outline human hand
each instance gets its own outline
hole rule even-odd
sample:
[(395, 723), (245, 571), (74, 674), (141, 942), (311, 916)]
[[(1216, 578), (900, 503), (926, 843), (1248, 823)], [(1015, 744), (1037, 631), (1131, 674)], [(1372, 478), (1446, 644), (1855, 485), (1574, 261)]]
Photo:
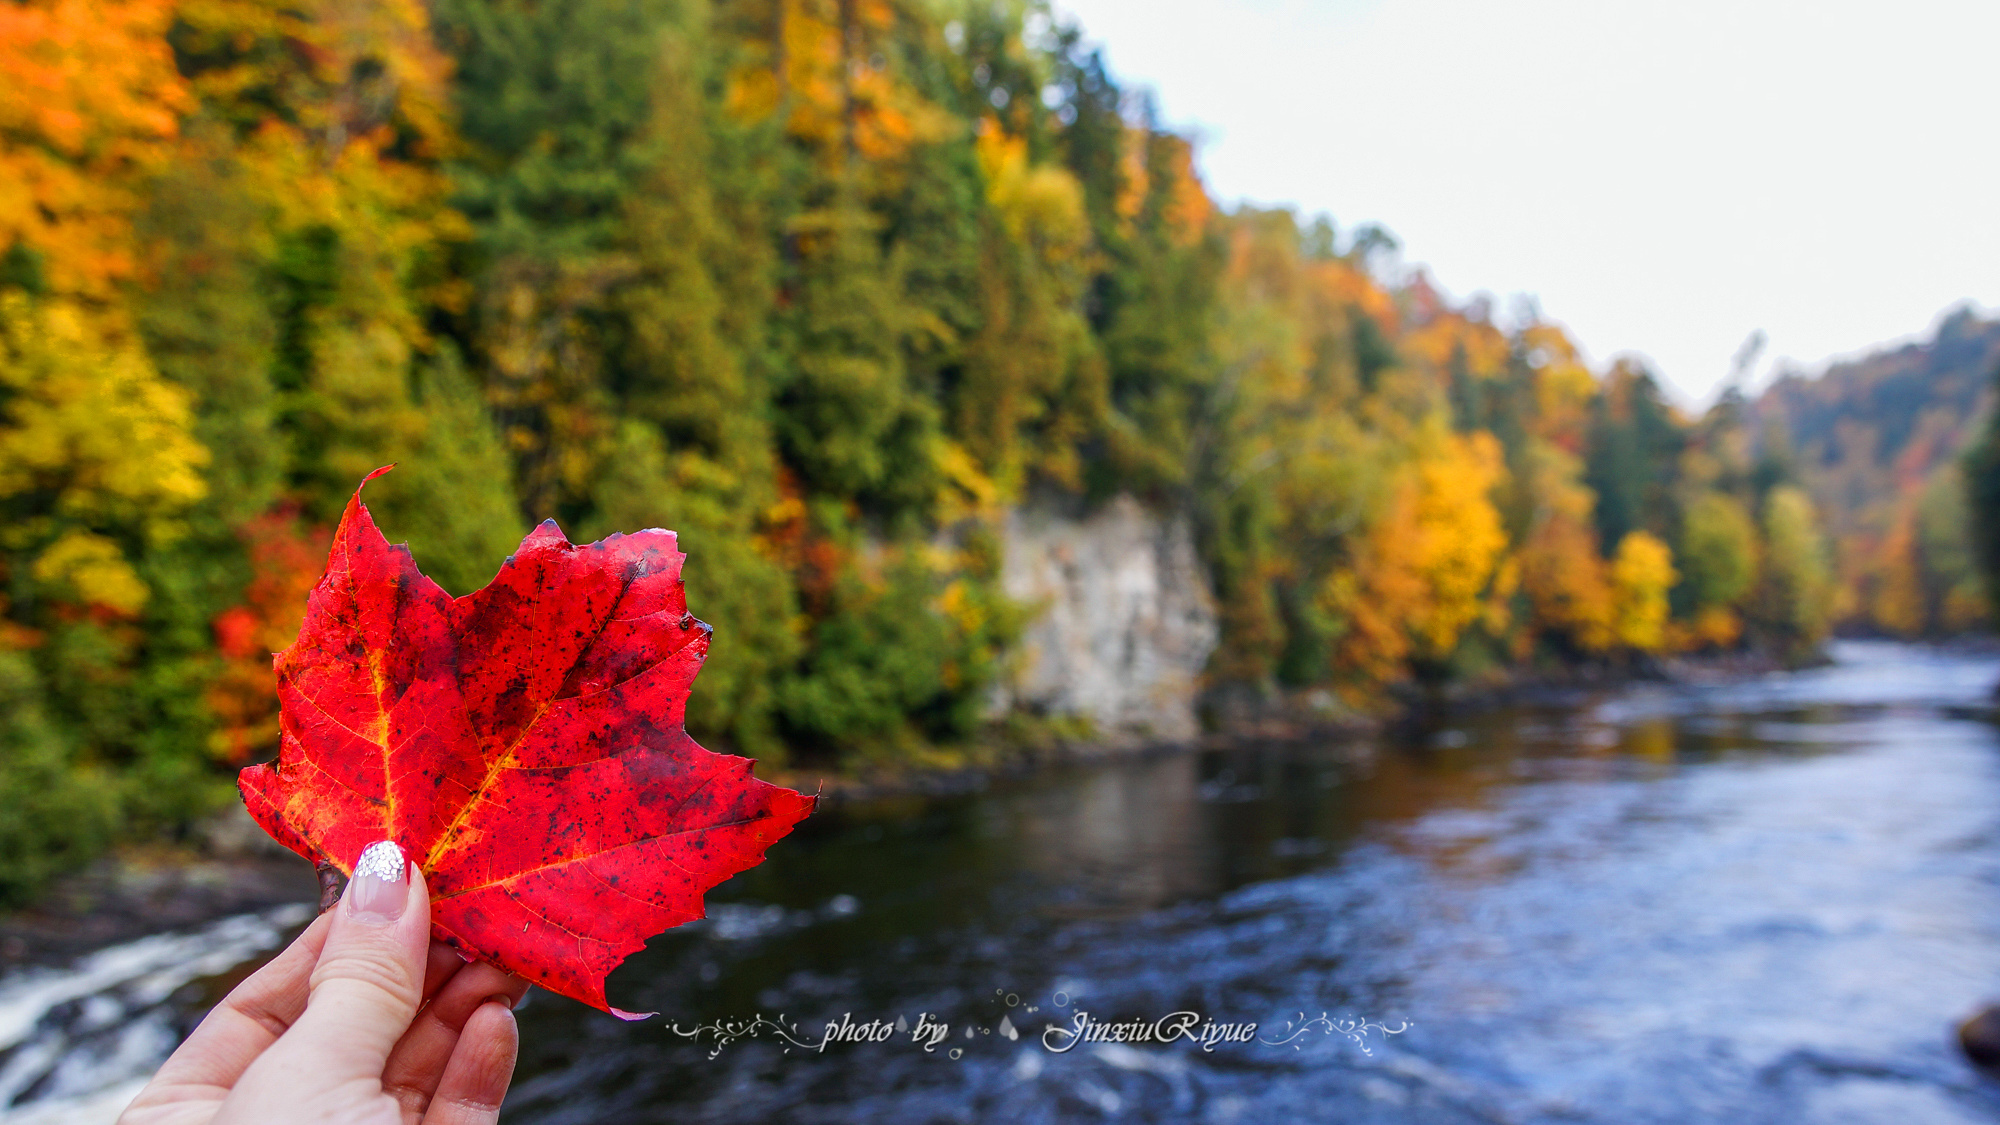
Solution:
[(528, 983), (484, 963), (466, 963), (451, 947), (429, 940), (428, 899), (422, 876), (394, 844), (382, 843), (365, 850), (339, 905), (314, 921), (284, 952), (238, 986), (207, 1016), (118, 1119), (122, 1125), (494, 1125), (514, 1067), (519, 1037), (511, 1010)]

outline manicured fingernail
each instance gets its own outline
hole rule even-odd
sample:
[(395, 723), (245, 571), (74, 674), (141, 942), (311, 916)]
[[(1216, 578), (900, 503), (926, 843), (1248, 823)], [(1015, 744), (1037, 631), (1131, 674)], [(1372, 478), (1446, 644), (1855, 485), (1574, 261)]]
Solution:
[(407, 904), (409, 880), (407, 860), (401, 848), (392, 841), (382, 841), (367, 847), (359, 857), (343, 897), (352, 919), (373, 924), (392, 923), (401, 916)]

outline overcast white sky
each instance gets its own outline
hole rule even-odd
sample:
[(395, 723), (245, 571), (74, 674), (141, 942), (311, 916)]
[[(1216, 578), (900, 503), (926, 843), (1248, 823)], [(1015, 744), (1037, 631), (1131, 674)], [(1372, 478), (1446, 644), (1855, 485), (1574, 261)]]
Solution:
[(1344, 231), (1377, 220), (1400, 237), (1406, 263), (1424, 264), (1451, 294), (1492, 293), (1503, 311), (1516, 293), (1531, 295), (1600, 361), (1625, 351), (1643, 354), (1690, 405), (1709, 401), (1746, 336), (1761, 328), (1770, 339), (1759, 373), (1787, 359), (1803, 367), (1927, 329), (1949, 304), (2000, 304), (2000, 2), (1900, 0), (1869, 4), (1675, 0), (1054, 0), (1057, 12), (1077, 19), (1125, 83), (1151, 87), (1167, 121), (1201, 136), (1201, 168), (1217, 196), (1329, 212)]

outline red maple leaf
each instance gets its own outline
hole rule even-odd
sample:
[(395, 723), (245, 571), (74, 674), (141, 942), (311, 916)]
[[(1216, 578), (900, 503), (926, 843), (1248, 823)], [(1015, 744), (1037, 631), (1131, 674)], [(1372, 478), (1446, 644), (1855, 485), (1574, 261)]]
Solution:
[(688, 615), (675, 533), (654, 529), (573, 546), (551, 520), (534, 529), (486, 587), (456, 600), (420, 573), (407, 547), (387, 544), (356, 491), (336, 533), (327, 571), (312, 592), (297, 642), (275, 658), (283, 730), (278, 760), (241, 771), (239, 785), (250, 812), (273, 837), (302, 856), (348, 873), (365, 846), (386, 838), (399, 843), (426, 874), (436, 937), (549, 989), (627, 1018), (605, 1001), (604, 977), (655, 933), (704, 916), (702, 893), (729, 876), (761, 862), (764, 850), (812, 811), (815, 799), (753, 778), (750, 759), (703, 750), (682, 727), (689, 690), (708, 649), (711, 628)]

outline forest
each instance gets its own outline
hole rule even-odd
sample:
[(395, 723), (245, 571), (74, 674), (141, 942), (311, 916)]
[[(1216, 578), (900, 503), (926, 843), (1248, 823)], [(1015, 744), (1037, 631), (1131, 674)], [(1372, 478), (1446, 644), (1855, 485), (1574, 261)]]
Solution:
[(477, 588), (535, 522), (552, 516), (575, 541), (652, 525), (680, 531), (693, 610), (716, 630), (688, 719), (706, 745), (834, 772), (943, 761), (1003, 720), (985, 702), (1027, 612), (999, 587), (1002, 514), (1041, 495), (1094, 505), (1122, 492), (1193, 520), (1224, 625), (1207, 680), (1270, 693), (1325, 690), (1360, 712), (1385, 707), (1385, 688), (1584, 665), (1638, 669), (1674, 654), (1751, 650), (1800, 661), (1846, 616), (1904, 634), (1969, 628), (1984, 617), (1943, 438), (1869, 478), (1866, 503), (1833, 497), (1815, 458), (1849, 436), (1799, 386), (1689, 414), (1636, 362), (1591, 369), (1557, 324), (1443, 296), (1378, 227), (1214, 201), (1197, 174), (1193, 144), (1114, 77), (1080, 30), (1021, 0), (13, 0), (0, 6), (0, 795), (0, 895), (15, 898), (122, 839), (173, 832), (231, 798), (233, 769), (271, 755), (279, 732), (269, 655), (290, 643), (340, 510), (365, 473), (398, 462), (367, 494), (382, 527), (453, 593)]
[[(1943, 316), (1927, 339), (1831, 366), (1817, 378), (1786, 373), (1762, 392), (1753, 405), (1754, 427), (1776, 458), (1794, 466), (1825, 515), (1836, 577), (1835, 618), (1848, 627), (1896, 637), (1955, 636), (1989, 624), (1984, 575), (2000, 574), (2000, 555), (1976, 553), (1968, 533), (1967, 485), (1986, 473), (1977, 461), (1961, 462), (1991, 411), (1993, 382), (2000, 369), (2000, 321), (1984, 321), (1962, 306)], [(2000, 512), (1993, 503), (1984, 503), (1972, 515)]]

